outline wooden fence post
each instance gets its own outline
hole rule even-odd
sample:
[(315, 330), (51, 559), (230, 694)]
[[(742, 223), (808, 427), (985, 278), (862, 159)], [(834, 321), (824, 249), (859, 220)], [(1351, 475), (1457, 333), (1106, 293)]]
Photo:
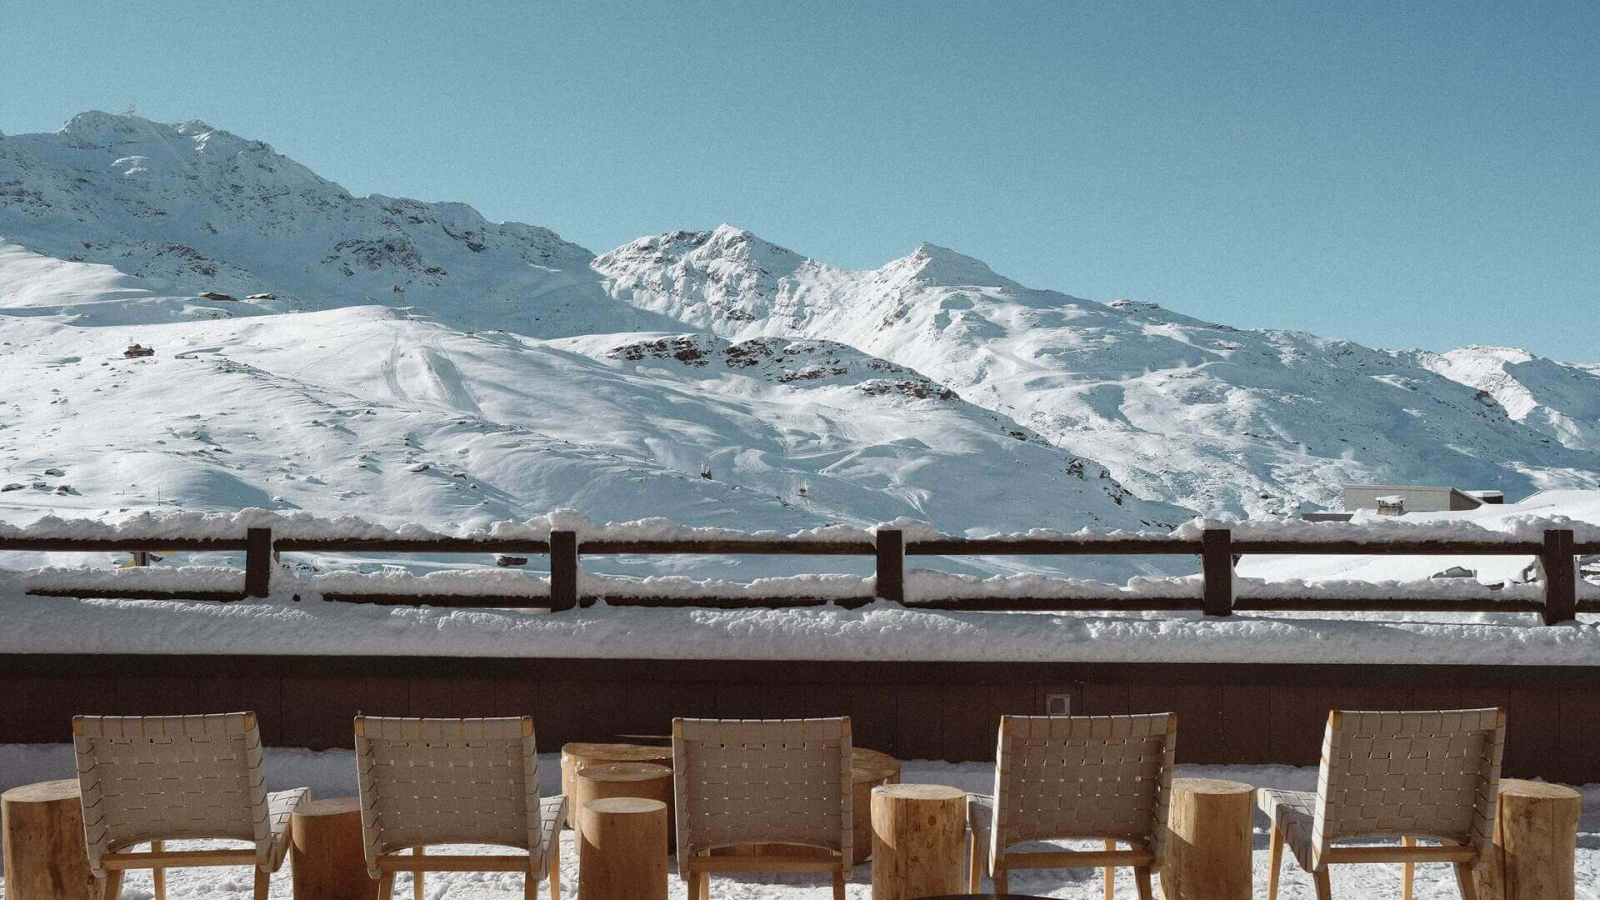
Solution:
[(549, 536), (550, 554), (550, 592), (551, 608), (553, 612), (573, 609), (579, 603), (578, 580), (579, 575), (577, 534), (572, 531), (552, 531)]
[(1538, 571), (1544, 586), (1545, 596), (1542, 618), (1545, 625), (1549, 625), (1574, 620), (1576, 615), (1577, 575), (1575, 558), (1574, 533), (1570, 528), (1544, 531), (1543, 548), (1538, 559)]
[(1230, 529), (1205, 529), (1202, 536), (1203, 608), (1205, 616), (1228, 616), (1232, 614), (1234, 595), (1234, 564)]
[(876, 596), (881, 599), (899, 603), (904, 603), (904, 538), (903, 531), (884, 529), (876, 532)]
[(248, 528), (247, 533), (247, 541), (244, 597), (249, 598), (262, 598), (269, 595), (274, 558), (272, 530), (268, 528)]

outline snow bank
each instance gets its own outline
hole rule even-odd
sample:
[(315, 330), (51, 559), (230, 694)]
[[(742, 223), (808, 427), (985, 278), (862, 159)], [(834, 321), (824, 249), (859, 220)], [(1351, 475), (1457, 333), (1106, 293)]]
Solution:
[(1125, 600), (1172, 599), (1199, 600), (1203, 595), (1203, 580), (1195, 576), (1168, 578), (1134, 577), (1124, 587), (1092, 580), (1051, 577), (1028, 573), (982, 577), (919, 569), (906, 572), (906, 601), (954, 599), (1005, 598), (1109, 599), (1112, 604)]
[(428, 572), (420, 576), (402, 571), (367, 573), (344, 570), (318, 574), (309, 580), (286, 579), (274, 582), (273, 589), (276, 594), (292, 589), (313, 596), (324, 594), (381, 594), (411, 596), (464, 596), (468, 595), (534, 597), (549, 597), (549, 578), (517, 571), (497, 568), (477, 568)]
[(182, 566), (178, 567), (134, 567), (115, 569), (101, 569), (86, 567), (50, 567), (31, 570), (21, 574), (19, 581), (24, 590), (83, 589), (145, 591), (239, 592), (243, 589), (245, 573), (241, 569), (222, 566)]
[(1419, 616), (1344, 618), (1333, 615), (1235, 615), (1224, 619), (1166, 613), (989, 613), (919, 610), (879, 601), (851, 611), (833, 606), (775, 609), (652, 609), (598, 605), (559, 613), (353, 604), (276, 597), (230, 603), (82, 599), (24, 596), (0, 584), (0, 653), (161, 653), (530, 657), (822, 660), (1009, 660), (1055, 662), (1461, 663), (1533, 665), (1600, 665), (1600, 629), (1591, 617), (1560, 627), (1538, 627), (1528, 615), (1482, 615), (1430, 622)]
[(1578, 542), (1600, 541), (1600, 526), (1563, 516), (1516, 516), (1494, 521), (1492, 528), (1473, 521), (1410, 520), (1401, 518), (1358, 515), (1356, 519), (1346, 522), (1311, 522), (1295, 519), (1230, 521), (1197, 518), (1181, 525), (1171, 533), (1174, 538), (1198, 540), (1207, 528), (1228, 528), (1235, 540), (1282, 540), (1316, 542), (1362, 541), (1447, 541), (1509, 543), (1542, 541), (1544, 531), (1554, 529), (1572, 529)]
[(719, 580), (698, 580), (683, 576), (653, 576), (639, 579), (602, 575), (580, 575), (580, 591), (586, 596), (736, 599), (814, 598), (831, 600), (869, 598), (874, 595), (876, 578), (838, 574), (816, 574), (762, 578), (746, 583)]
[(1424, 581), (1306, 580), (1299, 579), (1275, 580), (1235, 578), (1235, 593), (1238, 598), (1275, 597), (1301, 599), (1338, 599), (1463, 600), (1469, 599), (1542, 601), (1544, 597), (1543, 585), (1536, 583), (1510, 584), (1497, 589), (1469, 578), (1453, 578)]

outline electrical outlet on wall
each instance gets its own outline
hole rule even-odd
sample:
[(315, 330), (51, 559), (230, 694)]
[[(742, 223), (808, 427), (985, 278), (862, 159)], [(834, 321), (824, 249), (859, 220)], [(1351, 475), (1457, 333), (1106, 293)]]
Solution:
[(1067, 716), (1071, 714), (1070, 694), (1064, 693), (1050, 693), (1045, 695), (1045, 714), (1049, 716)]

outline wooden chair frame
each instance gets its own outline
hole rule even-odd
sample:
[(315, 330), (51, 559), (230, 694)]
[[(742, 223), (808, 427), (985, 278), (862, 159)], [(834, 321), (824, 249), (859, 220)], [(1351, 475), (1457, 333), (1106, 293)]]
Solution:
[[(1009, 890), (1009, 870), (1017, 869), (1103, 868), (1104, 900), (1113, 900), (1115, 869), (1124, 866), (1132, 868), (1137, 892), (1141, 900), (1153, 900), (1152, 870), (1156, 863), (1155, 853), (1149, 848), (1130, 843), (1129, 849), (1118, 849), (1118, 839), (1103, 838), (1103, 850), (1067, 850), (1036, 852), (1006, 852), (1002, 846), (995, 849), (991, 861), (989, 848), (982, 846), (978, 828), (969, 831), (969, 857), (968, 892), (979, 893), (986, 861), (996, 894), (1006, 894)], [(1165, 742), (1169, 759), (1177, 732), (1177, 715), (1168, 713), (1165, 733)], [(1000, 742), (1003, 747), (1014, 717), (1001, 716)], [(991, 820), (989, 827), (991, 835), (998, 824)], [(1155, 828), (1166, 828), (1166, 822), (1157, 822)]]
[[(829, 849), (830, 857), (806, 856), (764, 852), (759, 854), (736, 856), (713, 856), (710, 848), (685, 858), (683, 868), (688, 900), (709, 900), (711, 873), (831, 873), (833, 900), (845, 900), (846, 869), (843, 852)], [(853, 798), (847, 781), (851, 776), (850, 754), (852, 739), (851, 719), (847, 716), (842, 720), (843, 769), (846, 786), (842, 788), (842, 798), (847, 804)], [(675, 762), (684, 739), (682, 719), (674, 719), (672, 733), (675, 750)], [(770, 846), (810, 846), (769, 841), (754, 842)], [(851, 821), (847, 818), (842, 827), (847, 838), (851, 830)], [(678, 805), (680, 817), (686, 807), (680, 795)], [(680, 824), (679, 841), (683, 841), (683, 829)], [(678, 773), (675, 765), (675, 791)]]
[(708, 851), (691, 857), (688, 863), (687, 894), (689, 900), (709, 900), (710, 874), (718, 873), (831, 873), (834, 900), (844, 900), (846, 876), (841, 857), (836, 853), (830, 858), (777, 854), (766, 854), (731, 857), (715, 857)]
[[(165, 850), (165, 840), (151, 839), (148, 851), (109, 850), (100, 856), (100, 863), (106, 874), (102, 896), (107, 900), (115, 900), (119, 896), (127, 870), (151, 869), (155, 900), (166, 900), (166, 868), (184, 868), (248, 866), (253, 870), (252, 897), (256, 900), (267, 900), (270, 893), (270, 882), (273, 872), (263, 869), (263, 858), (259, 847), (247, 847), (173, 851)], [(247, 732), (259, 734), (255, 712), (237, 714)], [(73, 722), (74, 743), (85, 736), (86, 730), (82, 717), (76, 717)], [(302, 796), (296, 803), (311, 799), (310, 790), (300, 789)], [(243, 840), (234, 835), (218, 835), (216, 840)], [(204, 835), (184, 835), (183, 840), (205, 840)], [(287, 861), (286, 853), (279, 862)]]
[[(485, 855), (429, 855), (424, 846), (413, 846), (408, 853), (383, 853), (376, 858), (379, 871), (378, 900), (391, 900), (396, 874), (407, 871), (413, 875), (413, 900), (424, 900), (426, 872), (521, 872), (525, 875), (524, 900), (535, 900), (539, 883), (547, 878), (550, 885), (550, 900), (560, 900), (560, 841), (558, 824), (556, 838), (549, 843), (547, 864), (543, 874), (530, 868), (531, 854)], [(526, 738), (532, 738), (535, 732), (532, 717), (521, 717), (522, 734)], [(365, 717), (359, 716), (355, 720), (355, 733), (358, 738), (366, 737)], [(564, 813), (559, 820), (565, 821)]]
[[(1402, 835), (1400, 846), (1332, 846), (1326, 852), (1323, 865), (1309, 873), (1312, 877), (1317, 900), (1332, 900), (1330, 868), (1333, 864), (1358, 863), (1402, 863), (1402, 900), (1413, 900), (1415, 865), (1419, 863), (1452, 863), (1459, 893), (1463, 900), (1477, 900), (1473, 869), (1481, 856), (1478, 848), (1427, 835)], [(1270, 846), (1268, 900), (1276, 900), (1287, 838), (1274, 820), (1268, 837)], [(1344, 711), (1331, 710), (1327, 726), (1330, 732), (1339, 730), (1342, 726)], [(1503, 733), (1507, 718), (1506, 710), (1501, 707), (1498, 711), (1497, 726)], [(1418, 837), (1440, 841), (1437, 846), (1417, 845)], [(1330, 761), (1324, 756), (1322, 764), (1325, 768)]]

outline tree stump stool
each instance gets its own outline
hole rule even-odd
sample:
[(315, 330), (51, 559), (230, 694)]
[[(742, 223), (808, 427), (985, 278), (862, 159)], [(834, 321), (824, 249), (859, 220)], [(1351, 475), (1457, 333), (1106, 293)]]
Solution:
[(581, 808), (577, 833), (579, 844), (579, 879), (578, 896), (586, 900), (668, 900), (668, 858), (665, 848), (667, 832), (667, 807), (662, 801), (631, 797), (609, 797), (590, 801)]
[(871, 792), (870, 815), (872, 830), (872, 900), (906, 900), (960, 892), (965, 886), (966, 792), (953, 787), (919, 784), (897, 784), (874, 787)]
[(1576, 834), (1583, 801), (1579, 792), (1565, 786), (1514, 779), (1502, 779), (1499, 783), (1499, 795), (1492, 849), (1475, 871), (1478, 900), (1573, 900), (1575, 893), (1575, 866)]
[(619, 743), (590, 743), (574, 742), (563, 745), (561, 761), (563, 793), (568, 800), (567, 827), (576, 827), (579, 806), (576, 801), (576, 773), (589, 765), (616, 763), (653, 763), (672, 768), (672, 750), (670, 746), (653, 746)]
[(1196, 778), (1172, 779), (1166, 859), (1161, 871), (1163, 896), (1169, 900), (1251, 900), (1253, 887), (1252, 856), (1253, 844), (1254, 788), (1249, 785), (1227, 780)]
[(369, 877), (365, 861), (359, 798), (345, 797), (302, 802), (293, 813), (290, 822), (290, 850), (294, 900), (369, 900), (376, 894), (378, 881)]
[(75, 778), (17, 787), (0, 794), (0, 830), (3, 834), (4, 889), (7, 900), (101, 900), (102, 882), (93, 876), (88, 865), (79, 784)]
[[(667, 806), (667, 850), (671, 849), (675, 831), (672, 819), (673, 795), (672, 768), (652, 763), (607, 763), (586, 766), (577, 773), (574, 802), (580, 810), (591, 801), (616, 797), (630, 797), (660, 801)], [(580, 815), (576, 827), (581, 833), (582, 819)]]

